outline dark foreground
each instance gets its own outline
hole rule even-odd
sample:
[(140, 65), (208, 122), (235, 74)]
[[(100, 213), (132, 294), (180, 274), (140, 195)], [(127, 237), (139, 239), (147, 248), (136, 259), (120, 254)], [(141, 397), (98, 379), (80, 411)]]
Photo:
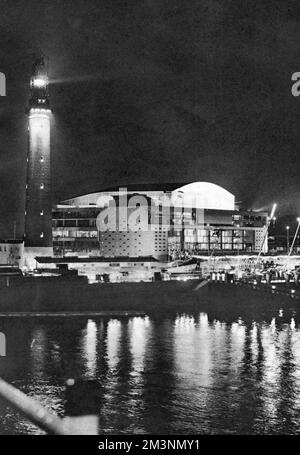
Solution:
[[(280, 312), (269, 312), (266, 320), (253, 321), (233, 318), (228, 310), (226, 320), (221, 319), (212, 311), (148, 317), (88, 319), (84, 318), (69, 320), (62, 318), (58, 320), (0, 320), (0, 328), (7, 336), (7, 357), (0, 359), (0, 375), (60, 415), (64, 414), (64, 382), (69, 377), (97, 380), (98, 386), (98, 407), (101, 434), (131, 434), (135, 433), (164, 434), (254, 434), (268, 433), (293, 434), (300, 432), (300, 356), (300, 329), (294, 318), (287, 317), (284, 310)], [(37, 434), (41, 432), (7, 407), (0, 404), (0, 434)]]
[[(168, 293), (160, 299), (158, 294), (149, 295), (151, 287), (146, 284), (140, 294), (135, 295), (129, 285), (126, 309), (138, 306), (149, 310), (149, 316), (64, 317), (48, 318), (0, 318), (0, 329), (7, 337), (7, 356), (0, 358), (0, 376), (10, 382), (60, 415), (64, 415), (65, 409), (64, 385), (67, 378), (94, 379), (98, 385), (97, 403), (101, 434), (296, 434), (300, 432), (300, 322), (299, 299), (286, 297), (273, 293), (267, 287), (258, 291), (249, 286), (229, 285), (208, 285), (194, 292), (195, 283), (178, 282), (176, 299), (172, 301)], [(37, 434), (41, 432), (9, 408), (0, 403), (0, 434)], [(125, 308), (123, 296), (102, 302), (102, 308)], [(158, 288), (163, 289), (165, 283), (158, 283)], [(53, 308), (58, 308), (57, 302), (52, 302)]]
[(185, 311), (208, 311), (213, 309), (217, 317), (226, 320), (228, 314), (247, 319), (266, 318), (271, 310), (278, 310), (284, 304), (285, 311), (292, 316), (294, 307), (300, 305), (300, 289), (295, 294), (291, 294), (291, 286), (285, 285), (278, 286), (273, 291), (271, 285), (260, 285), (254, 286), (250, 284), (237, 282), (232, 284), (224, 283), (202, 282), (197, 280), (126, 283), (110, 283), (90, 285), (80, 280), (67, 281), (54, 279), (34, 278), (30, 280), (12, 280), (9, 287), (0, 286), (0, 316), (17, 314), (23, 316), (27, 314), (39, 316), (44, 315), (54, 316), (69, 315), (101, 316), (108, 314), (117, 316), (153, 315), (165, 313), (169, 314)]

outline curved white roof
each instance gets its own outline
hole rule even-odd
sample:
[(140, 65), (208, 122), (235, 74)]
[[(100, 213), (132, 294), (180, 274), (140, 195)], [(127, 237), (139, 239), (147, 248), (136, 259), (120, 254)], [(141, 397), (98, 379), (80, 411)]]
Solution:
[[(235, 196), (223, 188), (215, 184), (207, 182), (194, 182), (177, 187), (178, 184), (147, 184), (129, 185), (127, 189), (129, 195), (137, 193), (145, 195), (158, 200), (167, 192), (171, 192), (171, 197), (173, 204), (178, 205), (184, 204), (184, 206), (204, 209), (235, 210)], [(60, 204), (66, 205), (70, 205), (78, 207), (89, 207), (92, 205), (99, 207), (104, 207), (108, 205), (110, 200), (115, 196), (119, 195), (119, 190), (117, 186), (116, 188), (107, 189), (96, 193), (92, 193), (75, 197), (64, 201)]]
[(235, 210), (235, 196), (231, 193), (223, 188), (215, 184), (207, 182), (194, 182), (178, 188), (172, 192), (172, 199), (173, 203), (182, 203), (186, 206), (190, 206), (198, 208), (207, 209), (230, 210)]

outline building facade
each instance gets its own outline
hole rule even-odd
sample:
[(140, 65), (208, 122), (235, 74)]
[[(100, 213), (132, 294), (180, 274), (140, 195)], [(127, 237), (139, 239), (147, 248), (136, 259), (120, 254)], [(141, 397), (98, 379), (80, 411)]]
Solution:
[(59, 256), (68, 255), (81, 255), (105, 257), (134, 257), (151, 256), (161, 261), (173, 260), (194, 255), (255, 253), (261, 250), (267, 253), (267, 212), (259, 212), (239, 210), (235, 203), (235, 196), (219, 186), (206, 182), (196, 182), (188, 185), (173, 184), (157, 185), (132, 185), (126, 188), (109, 188), (100, 192), (77, 197), (63, 202), (53, 208), (53, 236), (54, 254)]

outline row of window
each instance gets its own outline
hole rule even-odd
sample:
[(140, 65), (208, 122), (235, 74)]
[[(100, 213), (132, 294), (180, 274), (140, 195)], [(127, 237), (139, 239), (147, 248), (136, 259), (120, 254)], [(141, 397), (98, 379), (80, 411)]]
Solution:
[(95, 220), (99, 214), (100, 210), (94, 211), (96, 210), (91, 210), (87, 209), (87, 210), (79, 212), (80, 211), (53, 211), (52, 213), (53, 219), (61, 220), (66, 219), (73, 219), (75, 220), (79, 218), (90, 219), (91, 219)]
[(66, 237), (85, 238), (98, 238), (98, 231), (91, 231), (71, 230), (65, 229), (61, 230), (57, 229), (53, 231), (53, 237)]
[(53, 220), (53, 223), (54, 227), (96, 227), (96, 220), (90, 219), (79, 219), (81, 220), (71, 219), (73, 220), (67, 219), (69, 220)]

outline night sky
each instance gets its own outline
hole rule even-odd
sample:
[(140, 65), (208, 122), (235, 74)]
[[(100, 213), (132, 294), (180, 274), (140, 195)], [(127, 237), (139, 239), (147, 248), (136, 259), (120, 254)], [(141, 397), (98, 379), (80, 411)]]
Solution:
[(25, 109), (29, 93), (29, 79), (33, 60), (43, 52), (50, 60), (50, 90), (54, 119), (52, 132), (53, 194), (54, 202), (77, 195), (95, 191), (107, 186), (137, 182), (188, 182), (201, 180), (214, 182), (233, 192), (246, 207), (265, 208), (275, 201), (279, 202), (281, 213), (300, 212), (300, 99), (291, 95), (291, 74), (300, 70), (300, 0), (262, 0), (258, 1), (222, 0), (94, 0), (8, 1), (0, 0), (0, 71), (7, 75), (7, 97), (0, 97), (0, 236), (12, 236), (14, 218), (18, 224), (18, 236), (22, 234), (22, 215), (24, 211), (27, 128)]

